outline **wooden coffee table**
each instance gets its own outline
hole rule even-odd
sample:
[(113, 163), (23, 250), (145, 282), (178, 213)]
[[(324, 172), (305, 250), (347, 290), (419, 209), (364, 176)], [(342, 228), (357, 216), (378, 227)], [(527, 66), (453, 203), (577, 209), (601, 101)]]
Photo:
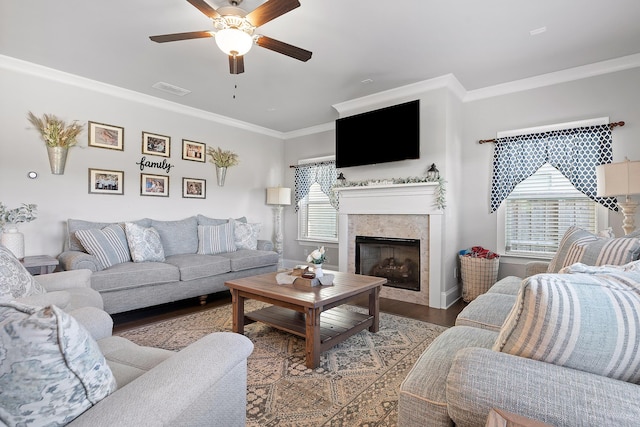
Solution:
[[(276, 273), (271, 273), (228, 281), (224, 284), (231, 289), (233, 313), (233, 332), (244, 334), (244, 325), (257, 321), (304, 338), (306, 345), (306, 366), (310, 368), (318, 368), (321, 353), (363, 330), (367, 328), (372, 332), (377, 332), (379, 327), (379, 295), (381, 287), (388, 280), (384, 278), (339, 272), (328, 272), (335, 275), (333, 285), (308, 287), (295, 284), (278, 285), (275, 278)], [(364, 294), (369, 294), (369, 314), (357, 313), (338, 306)], [(246, 313), (244, 309), (245, 299), (253, 299), (272, 304), (272, 306)]]

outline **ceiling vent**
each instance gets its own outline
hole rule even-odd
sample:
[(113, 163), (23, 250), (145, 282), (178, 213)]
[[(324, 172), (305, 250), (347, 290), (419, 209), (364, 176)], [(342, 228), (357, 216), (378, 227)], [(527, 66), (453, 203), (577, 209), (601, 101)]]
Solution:
[(192, 92), (191, 91), (171, 84), (163, 82), (157, 82), (151, 87), (179, 96), (183, 96), (188, 94)]

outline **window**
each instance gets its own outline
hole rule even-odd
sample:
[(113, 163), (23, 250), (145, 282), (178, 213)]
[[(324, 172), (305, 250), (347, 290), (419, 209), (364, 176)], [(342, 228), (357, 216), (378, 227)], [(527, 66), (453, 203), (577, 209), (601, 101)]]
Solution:
[(502, 227), (504, 231), (504, 254), (546, 258), (551, 258), (557, 249), (561, 238), (568, 227), (574, 225), (595, 233), (598, 226), (598, 204), (579, 191), (554, 167), (546, 163), (531, 176), (518, 184), (502, 204), (500, 217), (504, 219)]
[(308, 240), (337, 241), (338, 225), (338, 214), (335, 208), (331, 204), (328, 197), (322, 190), (317, 182), (310, 186), (308, 194), (299, 202), (298, 219), (298, 234), (300, 239)]

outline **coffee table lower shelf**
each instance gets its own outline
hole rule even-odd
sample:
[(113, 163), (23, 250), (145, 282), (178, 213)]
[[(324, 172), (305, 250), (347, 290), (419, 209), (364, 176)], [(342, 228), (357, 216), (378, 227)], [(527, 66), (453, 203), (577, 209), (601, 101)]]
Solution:
[[(323, 352), (359, 332), (372, 326), (374, 321), (374, 316), (351, 311), (340, 307), (337, 307), (320, 313), (320, 352)], [(251, 321), (259, 321), (280, 330), (288, 332), (303, 338), (307, 338), (305, 314), (289, 309), (276, 306), (271, 306), (244, 314), (245, 318)]]

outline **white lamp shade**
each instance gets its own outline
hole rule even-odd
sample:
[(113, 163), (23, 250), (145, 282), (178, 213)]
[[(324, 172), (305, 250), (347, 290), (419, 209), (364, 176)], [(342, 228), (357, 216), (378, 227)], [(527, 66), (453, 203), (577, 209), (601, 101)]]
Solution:
[(267, 204), (272, 205), (291, 205), (291, 189), (282, 187), (273, 187), (271, 188), (267, 188)]
[(640, 194), (640, 161), (627, 161), (622, 162), (600, 165), (596, 167), (597, 181), (597, 195), (602, 197), (625, 196), (636, 194)]
[(215, 41), (219, 48), (228, 55), (234, 55), (241, 56), (247, 53), (251, 48), (253, 44), (253, 40), (251, 36), (245, 32), (234, 28), (226, 28), (215, 33)]

